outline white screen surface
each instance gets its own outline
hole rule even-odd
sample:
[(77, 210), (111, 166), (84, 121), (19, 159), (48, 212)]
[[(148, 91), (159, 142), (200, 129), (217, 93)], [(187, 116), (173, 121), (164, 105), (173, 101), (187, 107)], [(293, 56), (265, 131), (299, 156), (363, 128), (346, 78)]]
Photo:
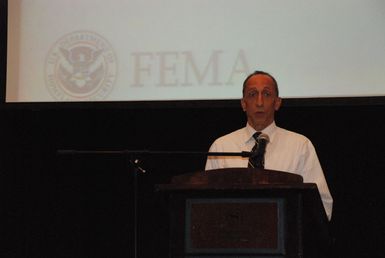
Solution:
[(322, 1), (288, 0), (218, 0), (212, 1), (194, 0), (136, 1), (122, 0), (13, 0), (8, 2), (8, 41), (6, 102), (109, 101), (194, 100), (240, 99), (243, 80), (253, 70), (267, 71), (277, 79), (282, 98), (377, 96), (385, 96), (385, 2), (381, 0), (328, 0)]

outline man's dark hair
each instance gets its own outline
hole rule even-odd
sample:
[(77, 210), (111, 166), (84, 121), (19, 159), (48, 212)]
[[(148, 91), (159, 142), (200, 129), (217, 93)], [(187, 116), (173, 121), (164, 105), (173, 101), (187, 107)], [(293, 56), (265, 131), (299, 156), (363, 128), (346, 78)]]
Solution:
[(262, 71), (258, 71), (258, 70), (252, 73), (245, 79), (243, 83), (243, 87), (242, 92), (244, 96), (245, 86), (247, 82), (250, 78), (251, 77), (255, 75), (265, 75), (269, 77), (273, 80), (275, 87), (275, 91), (276, 89), (277, 96), (279, 96), (279, 93), (278, 84), (274, 77), (270, 74), (266, 72)]

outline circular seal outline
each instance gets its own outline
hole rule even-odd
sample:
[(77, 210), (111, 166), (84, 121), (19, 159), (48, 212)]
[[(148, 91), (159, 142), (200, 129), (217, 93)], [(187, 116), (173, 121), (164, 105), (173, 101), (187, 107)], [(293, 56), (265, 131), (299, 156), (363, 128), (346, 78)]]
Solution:
[(61, 101), (93, 101), (104, 100), (112, 90), (116, 80), (117, 66), (117, 58), (110, 43), (96, 32), (85, 31), (76, 31), (66, 34), (57, 40), (51, 48), (46, 57), (45, 66), (45, 76), (46, 86), (51, 96), (55, 99)]

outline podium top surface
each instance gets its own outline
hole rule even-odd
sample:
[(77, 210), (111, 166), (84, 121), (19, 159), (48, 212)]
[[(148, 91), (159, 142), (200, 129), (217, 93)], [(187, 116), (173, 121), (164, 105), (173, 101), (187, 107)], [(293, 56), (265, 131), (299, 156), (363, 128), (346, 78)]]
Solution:
[(306, 188), (313, 187), (312, 184), (304, 184), (302, 176), (295, 174), (286, 172), (262, 169), (246, 168), (228, 168), (224, 169), (220, 169), (197, 172), (174, 176), (171, 180), (170, 184), (164, 185), (160, 185), (156, 188), (159, 190), (207, 189), (243, 189), (280, 188)]

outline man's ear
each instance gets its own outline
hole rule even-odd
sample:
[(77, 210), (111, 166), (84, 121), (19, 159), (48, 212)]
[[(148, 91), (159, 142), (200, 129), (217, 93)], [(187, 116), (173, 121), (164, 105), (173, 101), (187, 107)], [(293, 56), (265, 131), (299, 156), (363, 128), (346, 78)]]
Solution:
[(244, 112), (246, 111), (246, 104), (243, 98), (241, 100), (241, 105)]
[(275, 101), (274, 107), (276, 112), (277, 111), (278, 111), (281, 106), (282, 102), (282, 99), (279, 97), (277, 97)]

